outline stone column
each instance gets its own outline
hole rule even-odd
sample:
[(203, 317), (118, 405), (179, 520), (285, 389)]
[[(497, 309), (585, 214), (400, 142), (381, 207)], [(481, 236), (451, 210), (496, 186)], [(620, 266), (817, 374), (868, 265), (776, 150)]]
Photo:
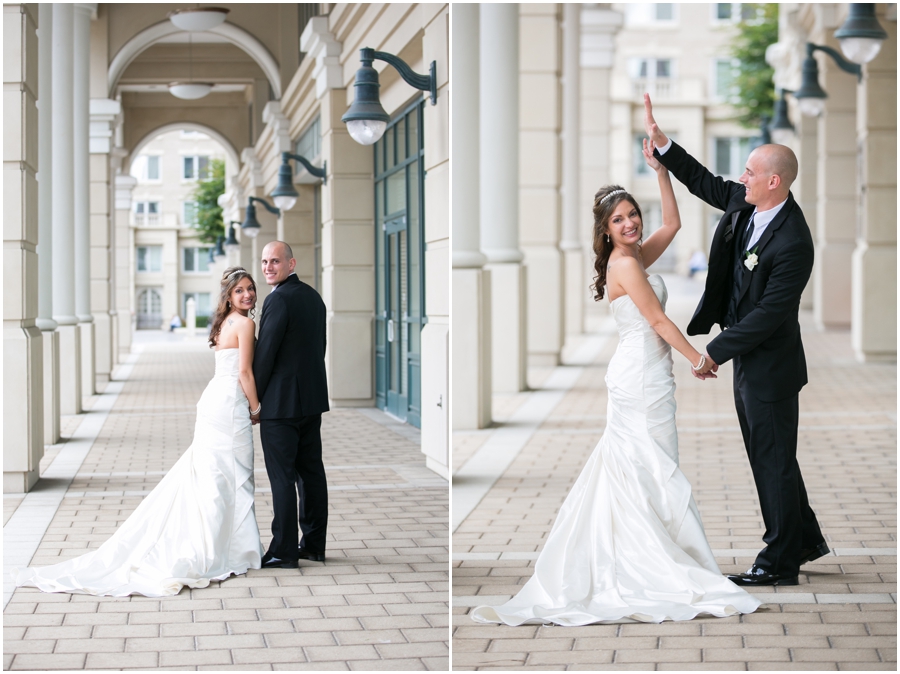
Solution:
[(314, 225), (315, 221), (315, 191), (318, 187), (311, 185), (295, 185), (299, 196), (293, 208), (288, 211), (283, 211), (277, 222), (277, 230), (274, 238), (286, 242), (291, 246), (296, 262), (295, 270), (299, 279), (315, 288), (315, 257), (314, 253), (315, 237)]
[(454, 429), (483, 428), (491, 424), (492, 365), (491, 360), (491, 272), (483, 268), (487, 259), (480, 250), (480, 138), (479, 99), (480, 35), (479, 6), (475, 4), (462, 4), (454, 7), (452, 15), (453, 69), (456, 81), (466, 83), (452, 96), (451, 107), (454, 127), (451, 146), (452, 206), (452, 268), (453, 364), (452, 421)]
[(594, 6), (582, 6), (581, 13), (580, 48), (580, 70), (581, 76), (580, 99), (581, 108), (580, 127), (581, 140), (580, 167), (581, 178), (578, 207), (578, 238), (582, 248), (584, 270), (580, 280), (583, 299), (584, 329), (590, 331), (596, 328), (597, 322), (608, 314), (608, 302), (595, 302), (589, 288), (593, 281), (592, 217), (591, 210), (594, 195), (599, 187), (612, 181), (610, 173), (610, 141), (612, 72), (615, 50), (614, 37), (624, 23), (623, 13)]
[(4, 230), (3, 377), (3, 435), (4, 493), (27, 492), (38, 481), (40, 460), (43, 454), (43, 355), (41, 330), (34, 324), (38, 314), (38, 257), (35, 251), (39, 234), (38, 213), (38, 111), (35, 103), (38, 95), (38, 6), (33, 4), (4, 4), (4, 149)]
[(427, 322), (421, 331), (421, 449), (426, 459), (426, 466), (446, 479), (450, 477), (449, 425), (450, 301), (450, 221), (448, 205), (450, 190), (450, 137), (449, 30), (450, 13), (449, 5), (421, 5), (425, 19), (422, 46), (424, 63), (436, 62), (437, 86), (437, 105), (426, 103), (424, 111), (424, 166), (426, 174), (424, 203), (425, 283)]
[(91, 311), (90, 265), (91, 249), (89, 181), (90, 177), (89, 144), (89, 99), (90, 19), (96, 5), (77, 3), (73, 5), (74, 36), (73, 41), (73, 113), (71, 121), (74, 146), (73, 154), (74, 166), (74, 194), (75, 304), (81, 343), (81, 374), (82, 394), (87, 397), (96, 393), (96, 380), (94, 350), (95, 331), (94, 320)]
[(53, 116), (52, 123), (52, 144), (53, 226), (52, 253), (54, 269), (53, 280), (53, 317), (58, 323), (60, 358), (60, 413), (66, 415), (77, 414), (82, 411), (82, 373), (81, 342), (76, 313), (75, 272), (74, 179), (73, 100), (73, 43), (74, 27), (73, 4), (53, 3), (52, 49), (53, 78), (52, 85)]
[(488, 3), (480, 5), (480, 99), (479, 104), (480, 142), (480, 197), (481, 249), (487, 257), (491, 280), (491, 373), (493, 390), (497, 392), (519, 392), (527, 389), (526, 272), (522, 263), (524, 256), (519, 247), (519, 4)]
[[(135, 312), (135, 291), (134, 287), (135, 259), (133, 228), (131, 224), (132, 198), (133, 191), (138, 181), (130, 175), (116, 175), (114, 181), (114, 227), (115, 253), (114, 257), (115, 275), (115, 284), (114, 305), (116, 309), (116, 327), (118, 350), (116, 361), (120, 362), (130, 353), (134, 328)], [(113, 153), (120, 154), (120, 148), (115, 148)]]
[(520, 48), (520, 155), (534, 160), (520, 162), (520, 239), (528, 272), (527, 314), (529, 364), (553, 366), (559, 364), (564, 335), (564, 278), (563, 259), (560, 249), (560, 157), (559, 136), (561, 128), (560, 110), (561, 38), (558, 6), (551, 4), (521, 4), (520, 9), (520, 30), (523, 37)]
[[(819, 220), (818, 213), (818, 137), (819, 119), (803, 116), (793, 102), (788, 103), (793, 106), (794, 112), (790, 117), (795, 126), (795, 132), (791, 146), (797, 156), (799, 167), (798, 177), (791, 190), (802, 209), (805, 218), (816, 240)], [(817, 312), (816, 305), (830, 300), (821, 291), (818, 275), (822, 253), (818, 240), (816, 246), (816, 259), (812, 276), (801, 296), (801, 310), (813, 310), (815, 316)], [(844, 229), (848, 228), (844, 222)]]
[(113, 259), (115, 247), (113, 215), (111, 211), (110, 162), (110, 153), (112, 149), (112, 125), (122, 109), (118, 101), (107, 99), (90, 99), (90, 136), (89, 140), (90, 164), (90, 303), (93, 313), (95, 332), (95, 350), (94, 354), (97, 385), (104, 386), (109, 380), (115, 359), (114, 334), (113, 327), (116, 315), (114, 300), (114, 270)]
[(53, 319), (52, 288), (53, 267), (52, 256), (52, 123), (52, 23), (53, 3), (42, 3), (39, 7), (39, 27), (37, 32), (39, 37), (38, 114), (38, 125), (39, 167), (43, 167), (38, 173), (39, 225), (37, 250), (38, 262), (38, 287), (39, 297), (37, 326), (42, 332), (43, 352), (44, 444), (54, 444), (60, 439), (59, 335), (56, 330), (57, 324)]
[(863, 68), (864, 78), (857, 91), (857, 111), (859, 199), (855, 250), (852, 256), (852, 343), (858, 361), (897, 361), (897, 186), (896, 163), (897, 131), (897, 23), (884, 18), (890, 5), (876, 4), (877, 12), (881, 25), (889, 33), (878, 56)]
[(586, 217), (586, 209), (582, 208), (580, 185), (580, 149), (581, 145), (580, 126), (580, 23), (581, 5), (567, 2), (563, 5), (562, 104), (562, 173), (561, 196), (562, 236), (560, 247), (563, 256), (564, 276), (564, 316), (566, 337), (581, 335), (584, 328), (584, 304), (590, 297), (590, 291), (584, 281), (584, 265), (583, 244), (580, 239), (581, 223)]
[[(807, 221), (815, 229), (816, 255), (813, 280), (813, 307), (816, 323), (822, 329), (832, 327), (849, 328), (851, 315), (851, 259), (854, 247), (854, 232), (850, 224), (856, 220), (857, 183), (849, 177), (857, 174), (856, 99), (857, 80), (838, 68), (830, 56), (818, 52), (816, 56), (819, 64), (819, 82), (828, 94), (825, 111), (818, 121), (818, 171), (816, 220)], [(831, 35), (830, 29), (824, 43), (839, 50), (838, 42)]]

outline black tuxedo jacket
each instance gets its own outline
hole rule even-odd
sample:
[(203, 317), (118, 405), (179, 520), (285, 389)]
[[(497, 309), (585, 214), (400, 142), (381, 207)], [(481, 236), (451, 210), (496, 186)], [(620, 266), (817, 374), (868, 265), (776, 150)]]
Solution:
[(757, 398), (768, 403), (794, 396), (807, 382), (807, 372), (798, 319), (800, 298), (812, 272), (814, 249), (811, 233), (802, 212), (792, 195), (764, 231), (755, 248), (759, 262), (752, 271), (741, 263), (741, 279), (735, 279), (735, 254), (744, 257), (744, 251), (737, 249), (754, 209), (745, 199), (744, 185), (715, 176), (674, 142), (665, 155), (654, 154), (693, 194), (724, 213), (713, 236), (705, 292), (687, 329), (688, 335), (707, 334), (715, 322), (723, 327), (734, 282), (740, 283), (736, 323), (724, 330), (707, 345), (707, 352), (718, 365), (740, 355), (746, 383)]
[(317, 292), (292, 274), (265, 298), (259, 325), (259, 335), (254, 356), (253, 369), (258, 395), (262, 404), (261, 419), (293, 419), (329, 411), (325, 363), (326, 339), (326, 312), (324, 303)]

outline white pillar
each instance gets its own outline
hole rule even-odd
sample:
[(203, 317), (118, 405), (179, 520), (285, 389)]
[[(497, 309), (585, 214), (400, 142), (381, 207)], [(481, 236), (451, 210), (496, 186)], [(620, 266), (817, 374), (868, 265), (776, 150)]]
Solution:
[(897, 188), (896, 160), (897, 132), (897, 53), (896, 20), (890, 21), (884, 17), (889, 5), (875, 4), (881, 25), (889, 33), (878, 56), (863, 68), (864, 76), (857, 93), (857, 110), (859, 201), (856, 248), (852, 256), (852, 342), (856, 357), (860, 362), (879, 361), (896, 361), (897, 347)]
[(562, 52), (559, 7), (554, 4), (524, 4), (520, 4), (520, 32), (527, 36), (528, 48), (520, 50), (520, 155), (529, 159), (520, 163), (520, 245), (525, 257), (528, 284), (527, 317), (528, 362), (532, 365), (552, 366), (559, 365), (565, 330), (563, 257), (560, 248), (560, 141), (561, 121), (560, 81)]
[(59, 335), (56, 330), (58, 324), (53, 320), (52, 287), (53, 268), (52, 257), (52, 72), (52, 26), (53, 4), (43, 3), (39, 5), (38, 110), (38, 145), (39, 149), (38, 194), (39, 203), (38, 212), (38, 317), (35, 324), (42, 330), (43, 353), (44, 444), (54, 444), (60, 439), (59, 355)]
[(487, 259), (480, 250), (479, 147), (479, 45), (479, 6), (475, 4), (462, 4), (452, 8), (452, 46), (454, 79), (465, 84), (451, 98), (453, 129), (451, 151), (452, 209), (452, 262), (453, 370), (452, 411), (453, 429), (483, 428), (491, 424), (491, 308), (490, 271), (482, 269)]
[(450, 190), (450, 120), (449, 45), (447, 39), (449, 33), (450, 11), (449, 4), (439, 9), (429, 8), (432, 18), (426, 23), (422, 43), (424, 63), (436, 62), (437, 105), (424, 104), (424, 169), (428, 178), (425, 182), (424, 211), (425, 258), (424, 262), (427, 321), (421, 332), (421, 450), (425, 456), (426, 466), (446, 479), (450, 479), (449, 409), (450, 349), (450, 216), (448, 206)]
[(121, 362), (130, 352), (134, 327), (134, 305), (135, 301), (134, 284), (134, 258), (133, 229), (131, 225), (132, 194), (138, 180), (129, 175), (116, 175), (115, 180), (114, 204), (115, 214), (115, 293), (116, 327), (118, 350), (117, 361)]
[(38, 191), (36, 179), (39, 150), (37, 140), (38, 114), (35, 102), (38, 95), (38, 41), (36, 33), (38, 22), (37, 6), (32, 4), (4, 4), (4, 140), (3, 149), (4, 171), (3, 263), (4, 267), (3, 339), (3, 443), (4, 493), (19, 493), (28, 491), (38, 479), (39, 465), (43, 452), (43, 359), (41, 330), (34, 324), (38, 314), (38, 260), (34, 249), (38, 241)]
[(53, 3), (52, 51), (53, 76), (52, 87), (53, 112), (52, 127), (52, 141), (53, 229), (52, 252), (54, 269), (53, 280), (53, 318), (58, 322), (60, 358), (60, 413), (68, 415), (82, 412), (81, 357), (81, 341), (77, 324), (74, 280), (75, 274), (74, 188), (73, 175), (74, 166), (73, 117), (73, 4)]
[(527, 362), (526, 279), (523, 254), (519, 248), (519, 35), (519, 4), (488, 3), (480, 5), (480, 99), (479, 103), (480, 145), (480, 197), (481, 249), (488, 260), (491, 282), (491, 363), (492, 389), (497, 392), (519, 392), (527, 389)]
[(114, 327), (116, 312), (114, 302), (115, 283), (113, 257), (115, 249), (115, 237), (114, 216), (111, 208), (110, 163), (110, 153), (112, 149), (113, 125), (122, 108), (119, 102), (111, 99), (90, 99), (90, 136), (89, 140), (90, 184), (90, 223), (91, 229), (90, 246), (90, 304), (94, 318), (95, 340), (94, 358), (97, 386), (104, 386), (110, 379), (112, 368), (115, 362)]
[(90, 174), (89, 151), (89, 78), (90, 44), (90, 21), (94, 5), (75, 3), (73, 7), (73, 114), (71, 120), (74, 146), (73, 155), (75, 255), (75, 305), (81, 341), (81, 372), (82, 394), (88, 396), (95, 394), (94, 324), (91, 309), (90, 284), (90, 211), (89, 188)]
[(583, 263), (583, 274), (580, 280), (584, 302), (582, 306), (583, 326), (586, 331), (595, 330), (599, 320), (608, 315), (608, 301), (595, 302), (589, 288), (594, 278), (593, 263), (594, 259), (591, 239), (593, 224), (591, 209), (593, 197), (599, 187), (610, 183), (611, 85), (615, 51), (615, 35), (625, 22), (622, 13), (594, 5), (581, 7), (580, 47), (581, 101), (583, 114), (580, 120), (581, 146), (586, 149), (580, 155), (579, 241), (582, 247)]
[(562, 122), (562, 141), (561, 214), (562, 234), (560, 246), (563, 256), (564, 278), (564, 322), (566, 338), (583, 333), (584, 303), (590, 296), (588, 285), (584, 283), (584, 266), (583, 245), (580, 239), (580, 224), (588, 211), (581, 201), (580, 180), (580, 147), (581, 143), (580, 124), (580, 23), (581, 5), (567, 2), (563, 7)]

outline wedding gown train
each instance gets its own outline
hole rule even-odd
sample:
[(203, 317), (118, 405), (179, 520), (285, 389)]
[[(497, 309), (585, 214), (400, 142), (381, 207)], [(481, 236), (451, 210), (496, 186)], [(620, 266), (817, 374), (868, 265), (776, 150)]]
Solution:
[(135, 594), (156, 597), (178, 594), (182, 587), (203, 588), (213, 581), (260, 568), (262, 551), (254, 504), (253, 445), (248, 403), (238, 380), (238, 348), (216, 351), (216, 373), (199, 399), (193, 442), (172, 468), (111, 537), (96, 550), (52, 566), (14, 571), (16, 586), (31, 585), (44, 591), (116, 596)]
[[(708, 543), (689, 483), (679, 468), (671, 347), (654, 331), (627, 295), (610, 302), (619, 335), (619, 345), (607, 368), (608, 404), (606, 430), (563, 504), (535, 566), (534, 575), (512, 600), (499, 607), (479, 606), (470, 614), (476, 622), (516, 625), (542, 623), (574, 626), (628, 618), (644, 622), (687, 620), (703, 613), (721, 617), (755, 611), (761, 602), (722, 576)], [(648, 278), (664, 309), (668, 294), (660, 276), (653, 275)]]

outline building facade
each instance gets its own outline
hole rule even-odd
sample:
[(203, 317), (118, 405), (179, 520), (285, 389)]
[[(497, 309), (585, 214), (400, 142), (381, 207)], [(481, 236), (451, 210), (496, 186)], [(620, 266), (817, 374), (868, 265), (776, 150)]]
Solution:
[[(5, 52), (6, 88), (17, 90), (16, 115), (6, 116), (4, 162), (8, 186), (17, 185), (5, 234), (6, 268), (19, 280), (5, 316), (5, 417), (24, 420), (4, 427), (4, 492), (26, 492), (36, 483), (43, 446), (59, 438), (59, 415), (80, 413), (82, 396), (103, 390), (114, 368), (129, 352), (139, 313), (138, 250), (160, 245), (193, 252), (193, 269), (202, 266), (202, 256), (180, 226), (169, 242), (156, 242), (145, 189), (129, 170), (152, 152), (152, 139), (167, 131), (199, 131), (220, 143), (226, 158), (225, 222), (244, 222), (249, 196), (271, 200), (283, 151), (298, 152), (327, 172), (322, 180), (295, 166), (294, 181), (299, 197), (291, 209), (274, 215), (259, 208), (260, 232), (255, 238), (238, 232), (239, 245), (199, 272), (184, 272), (185, 259), (162, 261), (180, 268), (177, 293), (163, 291), (158, 307), (165, 323), (179, 310), (185, 293), (216, 293), (221, 269), (236, 262), (256, 271), (262, 246), (276, 237), (293, 245), (299, 278), (317, 287), (328, 309), (327, 372), (334, 406), (377, 406), (422, 429), (422, 449), (429, 468), (448, 476), (449, 352), (449, 6), (441, 4), (256, 4), (229, 4), (226, 21), (205, 31), (182, 32), (166, 16), (182, 6), (171, 4), (4, 4), (5, 34), (11, 36)], [(362, 46), (398, 55), (418, 74), (435, 62), (436, 102), (402, 80), (392, 66), (378, 60), (381, 102), (391, 121), (383, 140), (373, 147), (354, 142), (341, 118), (354, 99), (354, 79)], [(196, 100), (179, 100), (167, 91), (167, 83), (186, 80), (212, 84), (211, 93)], [(155, 304), (145, 296), (148, 322), (153, 323)], [(144, 249), (141, 265), (152, 265), (154, 253)], [(260, 302), (269, 289), (262, 283)]]

